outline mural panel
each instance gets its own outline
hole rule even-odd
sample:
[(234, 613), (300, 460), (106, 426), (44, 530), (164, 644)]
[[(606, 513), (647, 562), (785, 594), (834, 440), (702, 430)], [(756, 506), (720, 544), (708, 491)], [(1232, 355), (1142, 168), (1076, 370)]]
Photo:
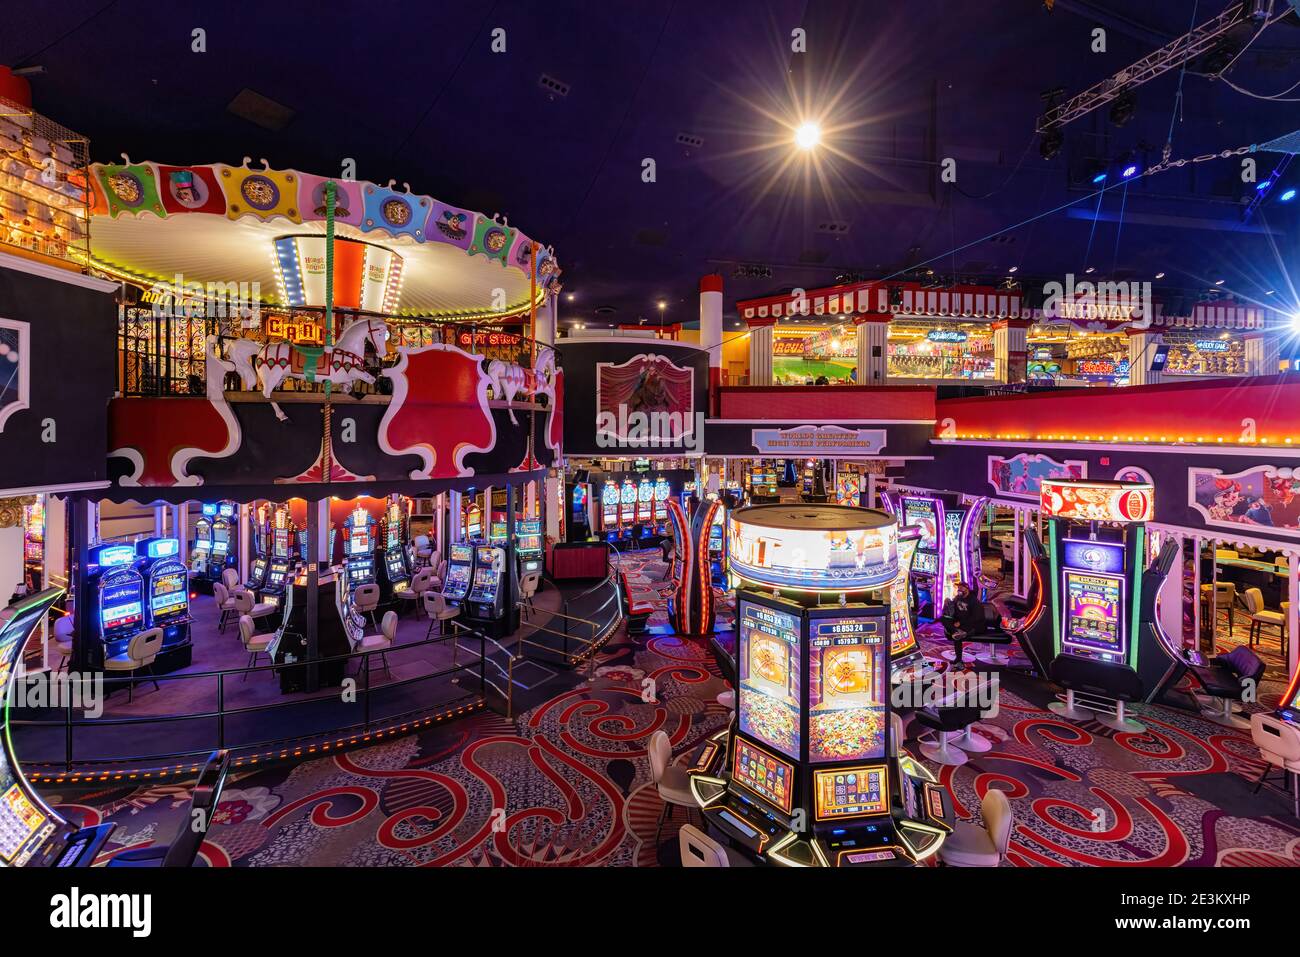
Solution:
[(1083, 460), (1072, 460), (1058, 461), (1045, 454), (1022, 453), (1009, 458), (995, 455), (988, 456), (988, 482), (998, 494), (1003, 496), (1036, 500), (1040, 497), (1041, 481), (1048, 478), (1078, 479), (1087, 477), (1087, 462)]
[(1293, 468), (1261, 464), (1235, 473), (1226, 473), (1219, 469), (1193, 468), (1188, 470), (1188, 504), (1204, 517), (1206, 524), (1221, 527), (1245, 527), (1269, 531), (1273, 534), (1300, 537), (1300, 475)]

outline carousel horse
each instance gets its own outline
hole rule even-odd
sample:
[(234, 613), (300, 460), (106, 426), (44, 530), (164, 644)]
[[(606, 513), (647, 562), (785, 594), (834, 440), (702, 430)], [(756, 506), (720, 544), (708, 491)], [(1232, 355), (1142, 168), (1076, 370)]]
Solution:
[(534, 368), (526, 369), (518, 364), (495, 359), (487, 363), (487, 374), (495, 399), (505, 399), (512, 424), (519, 425), (512, 406), (516, 396), (522, 394), (535, 400), (540, 396), (547, 395), (550, 407), (554, 407), (555, 395), (556, 363), (554, 350), (548, 347), (541, 347), (537, 354)]
[[(369, 342), (381, 357), (386, 354), (389, 332), (386, 323), (376, 319), (360, 317), (346, 325), (334, 345), (317, 347), (281, 342), (262, 343), (249, 339), (239, 339), (228, 345), (228, 356), (234, 363), (244, 387), (251, 390), (260, 388), (267, 400), (286, 378), (315, 382), (329, 382), (346, 392), (356, 380), (373, 384), (376, 379), (364, 370), (365, 343)], [(271, 402), (278, 420), (283, 421), (287, 418), (277, 403)]]

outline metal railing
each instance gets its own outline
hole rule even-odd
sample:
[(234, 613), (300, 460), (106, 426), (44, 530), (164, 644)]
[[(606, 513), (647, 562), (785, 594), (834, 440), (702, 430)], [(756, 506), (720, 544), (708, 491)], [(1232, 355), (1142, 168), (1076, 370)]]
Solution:
[[(616, 565), (607, 558), (605, 577), (579, 594), (565, 597), (562, 601), (562, 610), (546, 612), (552, 617), (560, 619), (563, 628), (559, 630), (531, 622), (526, 623), (532, 630), (527, 637), (524, 633), (523, 622), (516, 638), (517, 655), (521, 658), (525, 656), (524, 648), (559, 656), (568, 667), (575, 667), (585, 662), (589, 664), (588, 679), (594, 675), (595, 652), (604, 644), (625, 616), (620, 589), (615, 581)], [(592, 609), (585, 608), (583, 604), (603, 589), (609, 589), (611, 593)], [(539, 633), (558, 639), (559, 648), (529, 638)], [(609, 550), (617, 555), (618, 549), (610, 543)], [(560, 590), (555, 581), (546, 575), (554, 588)], [(586, 615), (574, 614), (575, 606)], [(606, 614), (612, 604), (613, 614)]]
[[(88, 718), (74, 715), (78, 696), (68, 695), (57, 719), (21, 717), (16, 709), (10, 713), (10, 727), (18, 731), (14, 743), (16, 748), (32, 731), (61, 729), (63, 733), (63, 769), (70, 772), (74, 766), (145, 765), (206, 755), (216, 748), (242, 753), (265, 751), (268, 759), (293, 751), (295, 743), (331, 736), (361, 736), (441, 708), (449, 708), (469, 694), (460, 684), (461, 673), (473, 673), (474, 662), (460, 664), (457, 660), (462, 635), (478, 639), (478, 698), (485, 700), (487, 686), (504, 696), (509, 710), (509, 691), (504, 692), (487, 678), (487, 643), (498, 644), (480, 633), (461, 628), (451, 635), (440, 635), (382, 649), (294, 662), (215, 671), (102, 678), (105, 689), (137, 683), (216, 680), (215, 707), (210, 710), (178, 714)], [(227, 706), (228, 683), (233, 679), (293, 669), (316, 669), (335, 664), (358, 664), (356, 688), (325, 690), (294, 699), (240, 707)], [(90, 729), (150, 727), (183, 723), (211, 722), (210, 734), (191, 747), (103, 756), (104, 742), (96, 744), (96, 757), (78, 760), (75, 753), (76, 738)], [(393, 679), (378, 685), (370, 683), (373, 656), (394, 656), (445, 642), (453, 637), (452, 666), (407, 678)], [(445, 680), (460, 693), (439, 702), (423, 702), (417, 707), (390, 714), (375, 714), (375, 699), (382, 695), (396, 697), (395, 693), (415, 685)], [(255, 719), (293, 709), (320, 710), (322, 719), (309, 728), (297, 728), (292, 735), (261, 737), (242, 735), (235, 724), (247, 723), (252, 731), (265, 725)], [(43, 756), (22, 758), (25, 765), (48, 765), (53, 763)], [(337, 721), (342, 714), (359, 720)], [(349, 692), (355, 692), (355, 700), (347, 700)]]

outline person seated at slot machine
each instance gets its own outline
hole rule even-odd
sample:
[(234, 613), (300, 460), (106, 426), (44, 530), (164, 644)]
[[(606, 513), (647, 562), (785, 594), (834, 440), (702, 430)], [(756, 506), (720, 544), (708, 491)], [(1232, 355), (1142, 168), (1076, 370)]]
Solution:
[(949, 640), (959, 637), (963, 638), (981, 633), (986, 630), (986, 617), (984, 606), (972, 592), (968, 584), (963, 581), (958, 581), (954, 596), (945, 602), (942, 611), (942, 622)]

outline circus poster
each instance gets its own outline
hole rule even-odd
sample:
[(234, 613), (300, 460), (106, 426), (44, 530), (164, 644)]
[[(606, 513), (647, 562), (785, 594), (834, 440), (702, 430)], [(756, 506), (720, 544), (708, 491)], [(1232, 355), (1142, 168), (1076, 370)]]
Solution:
[(1189, 505), (1202, 515), (1208, 525), (1233, 528), (1252, 527), (1278, 534), (1300, 537), (1300, 476), (1294, 469), (1263, 465), (1235, 473), (1225, 473), (1219, 469), (1189, 468)]
[(1011, 497), (1037, 500), (1040, 495), (1042, 480), (1050, 478), (1065, 479), (1078, 479), (1087, 477), (1087, 461), (1075, 460), (1057, 461), (1044, 454), (1021, 453), (1013, 457), (988, 456), (988, 481), (999, 495)]
[(622, 363), (598, 363), (596, 369), (596, 428), (598, 438), (634, 445), (673, 445), (693, 435), (695, 428), (694, 392), (694, 369), (677, 365), (663, 355), (639, 354)]

